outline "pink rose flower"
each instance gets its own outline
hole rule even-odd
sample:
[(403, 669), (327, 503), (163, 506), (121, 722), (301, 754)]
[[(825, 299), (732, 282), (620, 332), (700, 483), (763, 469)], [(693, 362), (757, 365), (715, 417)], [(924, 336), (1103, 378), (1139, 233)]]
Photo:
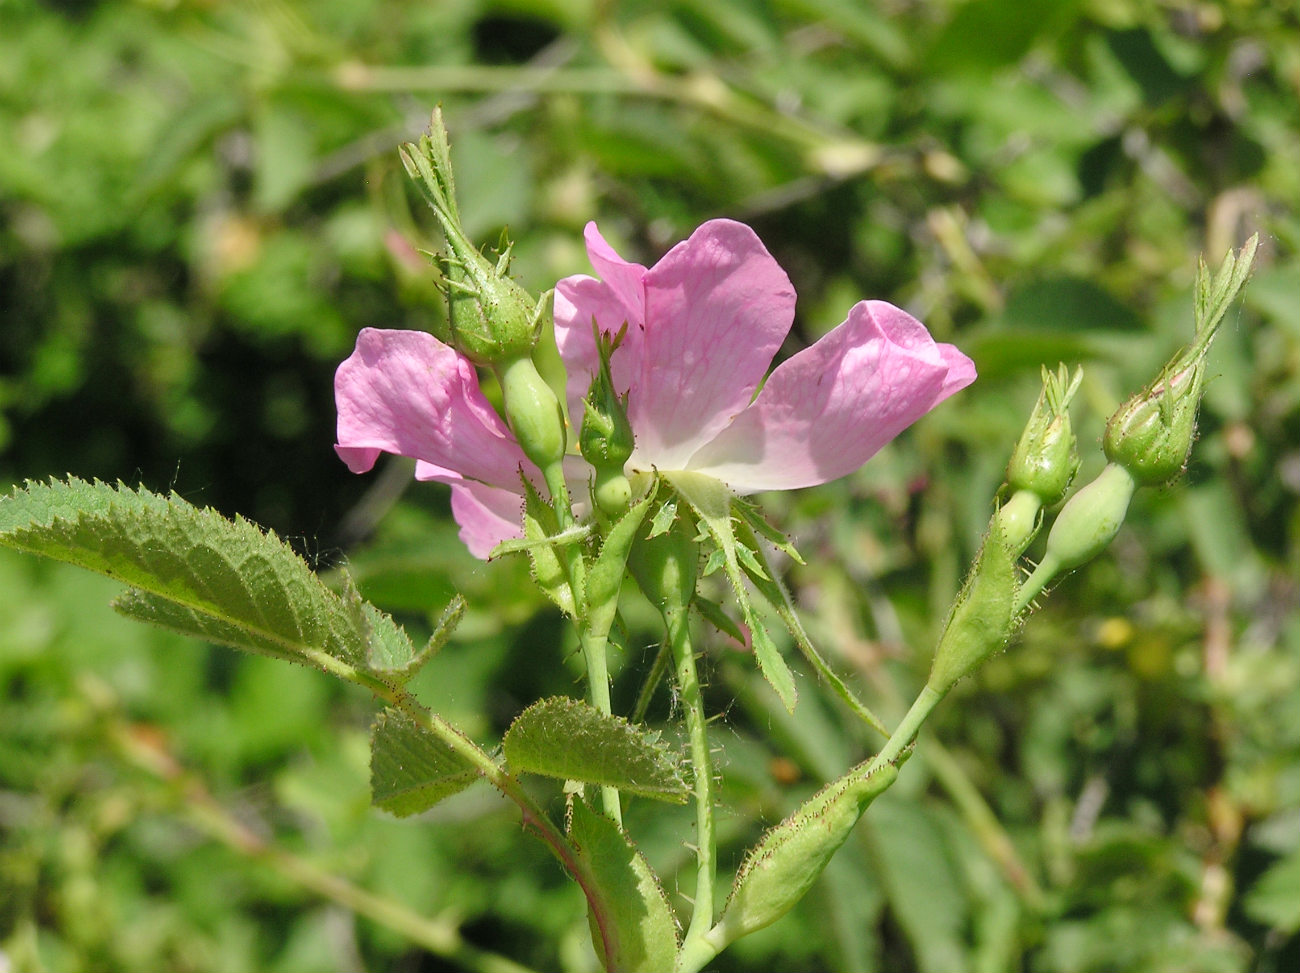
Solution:
[[(806, 487), (834, 480), (857, 469), (898, 433), (976, 377), (973, 362), (951, 345), (935, 343), (921, 322), (886, 302), (866, 300), (853, 307), (844, 323), (764, 376), (793, 323), (795, 295), (788, 278), (748, 226), (724, 219), (707, 222), (650, 268), (622, 260), (590, 223), (585, 232), (588, 254), (599, 277), (575, 276), (558, 282), (555, 297), (556, 340), (568, 371), (569, 414), (576, 418), (598, 364), (591, 320), (604, 332), (628, 331), (610, 361), (615, 390), (628, 395), (628, 416), (636, 442), (626, 473), (686, 471), (718, 479), (739, 494)], [(469, 361), (423, 332), (366, 329), (336, 375), (339, 455), (355, 473), (370, 469), (382, 451), (416, 458), (416, 478), (451, 484), (453, 513), (470, 552), (484, 558), (500, 540), (520, 536), (521, 474), (540, 484), (540, 473), (524, 456), (504, 422), (486, 402)], [(575, 455), (568, 477), (584, 485), (590, 468)]]

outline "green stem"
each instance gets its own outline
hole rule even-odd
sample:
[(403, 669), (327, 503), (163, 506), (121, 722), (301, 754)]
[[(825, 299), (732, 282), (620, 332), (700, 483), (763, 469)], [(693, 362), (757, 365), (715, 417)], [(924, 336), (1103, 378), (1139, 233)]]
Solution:
[(712, 925), (714, 888), (716, 864), (714, 856), (715, 836), (712, 793), (712, 768), (703, 701), (693, 648), (690, 640), (688, 611), (684, 605), (665, 606), (664, 617), (675, 665), (679, 692), (688, 732), (693, 770), (693, 784), (697, 826), (696, 843), (697, 874), (692, 915), (685, 936), (685, 943), (689, 944), (705, 935)]
[(923, 688), (902, 720), (891, 735), (889, 739), (873, 760), (867, 771), (868, 775), (889, 763), (895, 762), (900, 755), (915, 739), (923, 723), (944, 695), (927, 685)]
[[(603, 715), (612, 715), (607, 656), (608, 631), (596, 632), (590, 626), (590, 612), (586, 603), (586, 569), (580, 545), (568, 545), (560, 551), (574, 599), (580, 643), (589, 686), (590, 704)], [(543, 471), (561, 533), (575, 524), (568, 487), (561, 462), (551, 465)], [(601, 791), (602, 806), (606, 815), (622, 828), (620, 793), (616, 787), (602, 786)]]
[[(302, 653), (325, 671), (368, 690), (374, 695), (402, 712), (418, 725), (436, 737), (456, 755), (475, 768), (485, 779), (519, 807), (526, 827), (532, 828), (557, 858), (586, 889), (595, 886), (568, 839), (537, 803), (523, 788), (519, 781), (476, 744), (451, 724), (422, 705), (409, 693), (326, 653), (309, 651)], [(599, 911), (605, 904), (592, 900), (593, 911)]]
[[(612, 705), (606, 655), (607, 636), (596, 636), (590, 632), (583, 632), (580, 636), (590, 689), (591, 703), (596, 710), (605, 715), (612, 715)], [(620, 791), (614, 786), (601, 786), (602, 804), (605, 814), (622, 828)]]
[[(785, 113), (741, 95), (714, 76), (703, 74), (681, 77), (662, 74), (650, 67), (642, 71), (639, 66), (620, 70), (601, 67), (400, 66), (359, 65), (354, 63), (335, 68), (330, 81), (343, 90), (375, 92), (446, 91), (479, 92), (525, 92), (641, 98), (679, 104), (739, 127), (774, 134), (812, 152), (812, 162), (828, 174), (843, 175), (864, 171), (878, 165), (884, 153), (879, 146), (844, 131)], [(815, 150), (835, 150), (822, 158)]]

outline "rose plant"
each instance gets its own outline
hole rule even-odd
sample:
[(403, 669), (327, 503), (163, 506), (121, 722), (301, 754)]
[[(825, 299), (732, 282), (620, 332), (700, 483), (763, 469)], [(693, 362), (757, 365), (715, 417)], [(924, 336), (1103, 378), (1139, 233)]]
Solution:
[[(1210, 341), (1250, 270), (1255, 240), (1197, 279), (1195, 342), (1113, 415), (1105, 437), (1106, 468), (1091, 484), (1069, 492), (1080, 460), (1068, 410), (1080, 373), (1044, 371), (1043, 393), (1012, 453), (984, 542), (944, 623), (927, 683), (899, 725), (887, 728), (817, 650), (781, 580), (776, 554), (801, 556), (748, 496), (819, 485), (854, 472), (903, 429), (976, 379), (973, 362), (899, 307), (871, 299), (854, 305), (838, 328), (769, 369), (793, 326), (795, 294), (788, 278), (749, 226), (723, 218), (706, 222), (649, 268), (621, 258), (591, 223), (584, 234), (594, 276), (573, 276), (537, 297), (509, 278), (509, 250), (490, 261), (461, 229), (446, 132), (438, 114), (427, 137), (403, 148), (403, 161), (432, 207), (448, 246), (438, 263), (450, 314), (440, 334), (366, 328), (336, 374), (337, 453), (355, 473), (370, 470), (383, 452), (414, 458), (416, 479), (448, 485), (462, 541), (478, 558), (525, 556), (540, 589), (573, 621), (586, 670), (586, 699), (554, 695), (527, 706), (499, 741), (477, 742), (421, 701), (407, 685), (434, 658), (464, 609), (457, 596), (423, 647), (348, 583), (330, 588), (281, 542), (253, 525), (140, 489), (71, 480), (29, 485), (0, 502), (0, 543), (100, 571), (129, 586), (114, 606), (125, 615), (214, 642), (312, 666), (368, 689), (384, 705), (371, 734), (372, 795), (375, 806), (397, 815), (415, 815), (482, 780), (502, 793), (583, 891), (596, 953), (606, 969), (694, 973), (736, 940), (780, 919), (807, 892), (874, 800), (896, 780), (923, 722), (956, 683), (1005, 646), (1052, 582), (1102, 552), (1118, 531), (1136, 488), (1167, 483), (1180, 473), (1192, 443)], [(723, 902), (717, 888), (715, 738), (701, 689), (699, 627), (708, 622), (747, 645), (778, 698), (798, 718), (797, 677), (768, 626), (774, 615), (815, 671), (885, 743), (769, 830), (747, 854)], [(669, 678), (686, 733), (682, 748), (644, 722), (644, 704), (625, 715), (613, 712), (606, 655), (627, 587), (637, 586), (662, 617), (663, 649), (643, 675), (642, 699)], [(693, 803), (695, 882), (688, 915), (680, 916), (622, 818), (629, 801)], [(1021, 559), (1048, 519), (1047, 544), (1032, 571)], [(723, 575), (734, 607), (714, 601), (703, 577)], [(551, 779), (560, 814), (527, 778)], [(489, 376), (501, 393), (499, 412), (484, 385)]]

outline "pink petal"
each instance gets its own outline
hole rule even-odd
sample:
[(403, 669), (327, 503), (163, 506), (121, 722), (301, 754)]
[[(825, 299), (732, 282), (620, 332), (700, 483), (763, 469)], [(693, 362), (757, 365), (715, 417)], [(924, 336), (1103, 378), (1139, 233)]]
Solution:
[(592, 323), (593, 318), (602, 332), (615, 335), (627, 325), (624, 338), (611, 361), (611, 370), (616, 390), (621, 394), (629, 392), (640, 373), (642, 337), (645, 316), (644, 266), (623, 260), (604, 239), (594, 222), (589, 222), (584, 231), (589, 258), (600, 279), (579, 275), (563, 279), (556, 285), (554, 311), (557, 344), (568, 371), (567, 394), (571, 415), (578, 423), (583, 413), (580, 400), (587, 393), (598, 366)]
[(370, 470), (381, 451), (420, 459), (417, 472), (422, 478), (453, 482), (468, 478), (508, 488), (518, 483), (520, 466), (532, 470), (505, 424), (482, 395), (472, 364), (428, 333), (399, 330), (364, 329), (358, 336), (355, 352), (337, 368), (335, 382), (338, 424), (336, 451), (354, 473)]
[(451, 507), (454, 518), (460, 526), (459, 537), (474, 556), (485, 560), (496, 545), (506, 539), (523, 537), (522, 520), (523, 497), (516, 493), (470, 481), (464, 481), (451, 487)]
[(717, 220), (705, 223), (663, 257), (645, 276), (645, 319), (639, 374), (634, 377), (628, 414), (638, 439), (632, 465), (640, 468), (683, 469), (691, 455), (745, 409), (793, 321), (795, 295), (788, 278), (749, 227), (733, 221)]
[(594, 222), (589, 222), (584, 229), (584, 236), (590, 261), (597, 274), (626, 309), (626, 321), (643, 321), (645, 316), (645, 300), (644, 283), (646, 268), (642, 265), (627, 261), (617, 254), (600, 233)]
[(592, 326), (593, 317), (602, 332), (615, 335), (627, 324), (628, 328), (611, 361), (612, 376), (616, 390), (621, 394), (628, 392), (639, 370), (642, 331), (640, 318), (628, 318), (628, 306), (606, 283), (587, 276), (575, 276), (561, 280), (555, 288), (554, 315), (557, 345), (568, 372), (567, 393), (570, 415), (575, 423), (580, 423), (583, 412), (581, 400), (587, 393), (599, 366)]
[(742, 493), (804, 487), (826, 482), (854, 471), (907, 426), (975, 378), (974, 363), (950, 345), (936, 344), (920, 321), (881, 300), (857, 303), (843, 324), (775, 369), (754, 404), (691, 458), (689, 469), (720, 478)]

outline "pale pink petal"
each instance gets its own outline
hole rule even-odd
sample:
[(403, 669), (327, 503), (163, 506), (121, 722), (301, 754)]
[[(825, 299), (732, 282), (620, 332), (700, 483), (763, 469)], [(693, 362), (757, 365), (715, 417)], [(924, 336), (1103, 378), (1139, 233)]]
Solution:
[(856, 304), (842, 325), (777, 367), (751, 407), (692, 457), (688, 468), (723, 480), (740, 492), (798, 488), (826, 482), (853, 472), (902, 430), (975, 377), (974, 364), (952, 346), (936, 344), (922, 324), (898, 308), (879, 300)]
[(594, 222), (589, 222), (584, 229), (584, 236), (590, 261), (598, 276), (626, 308), (626, 318), (630, 321), (643, 321), (645, 317), (645, 304), (644, 281), (647, 272), (644, 266), (624, 260), (604, 239)]
[(733, 221), (717, 220), (705, 223), (663, 257), (645, 276), (645, 317), (640, 369), (632, 384), (629, 415), (638, 443), (631, 463), (635, 468), (683, 469), (691, 455), (731, 422), (747, 405), (793, 322), (795, 295), (788, 278), (749, 227)]
[(616, 391), (626, 395), (639, 371), (642, 328), (640, 319), (629, 319), (627, 305), (603, 282), (587, 276), (576, 276), (562, 279), (555, 288), (554, 315), (557, 345), (568, 374), (566, 389), (570, 413), (575, 423), (580, 423), (583, 414), (581, 400), (587, 393), (599, 366), (592, 324), (594, 318), (601, 332), (616, 336), (626, 323), (628, 328), (611, 361), (611, 371)]
[(389, 452), (422, 460), (421, 476), (451, 482), (463, 477), (508, 488), (518, 481), (520, 467), (532, 470), (512, 435), (481, 393), (473, 365), (431, 335), (416, 331), (365, 329), (359, 334), (354, 353), (338, 367), (334, 381), (338, 414), (338, 453), (355, 473), (370, 469), (380, 452)]
[(451, 505), (453, 516), (460, 526), (459, 537), (474, 556), (484, 560), (495, 546), (503, 540), (522, 537), (522, 521), (523, 497), (516, 493), (470, 481), (465, 481), (451, 487)]
[(956, 392), (972, 384), (977, 377), (974, 362), (954, 346), (950, 344), (941, 343), (936, 345), (947, 368), (944, 384), (935, 404), (941, 402)]

